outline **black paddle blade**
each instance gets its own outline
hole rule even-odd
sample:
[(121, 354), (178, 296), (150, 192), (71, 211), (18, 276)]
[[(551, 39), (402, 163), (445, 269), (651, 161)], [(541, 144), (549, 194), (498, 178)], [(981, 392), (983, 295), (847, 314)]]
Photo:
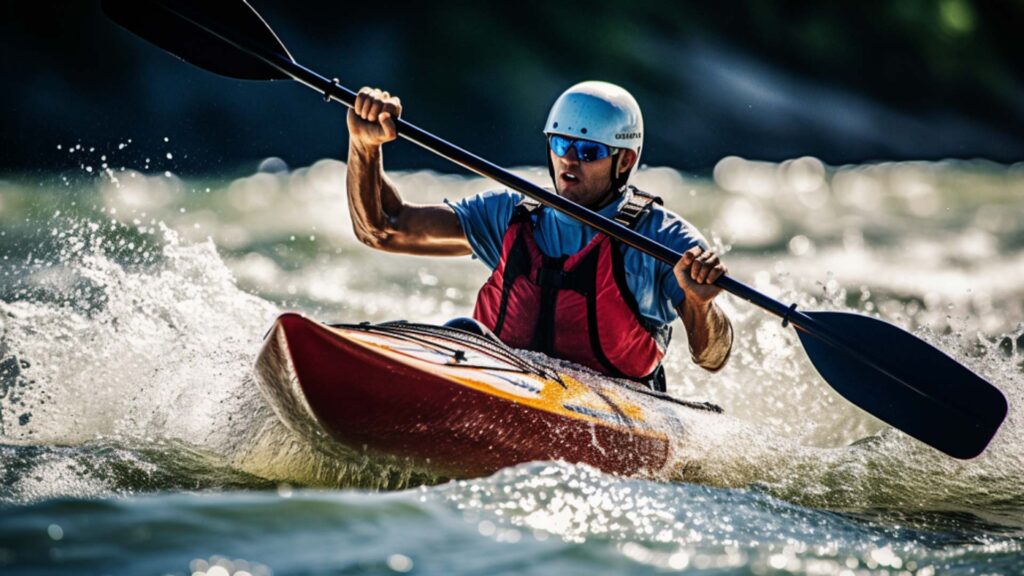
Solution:
[(1007, 414), (1007, 402), (1002, 393), (988, 382), (941, 351), (894, 325), (869, 317), (844, 312), (803, 312), (855, 347), (869, 363), (798, 329), (798, 333), (810, 359), (823, 378), (847, 399), (878, 418), (929, 445), (956, 458), (967, 459), (977, 456), (985, 449)]
[(107, 16), (128, 30), (189, 63), (220, 75), (247, 80), (266, 80), (291, 78), (253, 53), (276, 56), (293, 61), (288, 51), (262, 18), (245, 0), (102, 0), (102, 7)]

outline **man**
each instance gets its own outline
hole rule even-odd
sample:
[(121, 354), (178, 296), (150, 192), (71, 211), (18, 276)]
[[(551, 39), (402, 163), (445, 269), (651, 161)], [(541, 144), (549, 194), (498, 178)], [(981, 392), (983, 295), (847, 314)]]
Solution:
[(350, 211), (356, 236), (365, 244), (386, 251), (427, 255), (475, 255), (494, 271), (478, 295), (474, 318), (511, 346), (532, 349), (580, 363), (605, 374), (633, 379), (664, 392), (664, 372), (661, 365), (671, 331), (669, 326), (677, 314), (683, 322), (694, 362), (713, 372), (723, 367), (731, 351), (732, 329), (728, 318), (713, 300), (721, 290), (713, 284), (727, 270), (696, 229), (680, 217), (660, 207), (660, 200), (626, 184), (638, 165), (643, 139), (643, 122), (638, 104), (626, 90), (606, 82), (585, 82), (569, 88), (553, 105), (544, 130), (548, 140), (548, 163), (556, 192), (684, 254), (673, 268), (625, 246), (559, 212), (527, 202), (521, 194), (507, 191), (489, 192), (453, 203), (418, 205), (405, 202), (383, 172), (382, 145), (397, 138), (394, 119), (402, 114), (400, 99), (378, 89), (362, 88), (348, 117), (349, 145), (347, 184)]

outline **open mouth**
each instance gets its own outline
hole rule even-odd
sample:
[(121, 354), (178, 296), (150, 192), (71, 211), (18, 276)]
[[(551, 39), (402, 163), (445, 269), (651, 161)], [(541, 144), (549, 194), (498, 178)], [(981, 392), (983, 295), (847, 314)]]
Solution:
[(570, 172), (562, 172), (560, 176), (561, 180), (566, 184), (578, 184), (579, 180), (578, 176)]

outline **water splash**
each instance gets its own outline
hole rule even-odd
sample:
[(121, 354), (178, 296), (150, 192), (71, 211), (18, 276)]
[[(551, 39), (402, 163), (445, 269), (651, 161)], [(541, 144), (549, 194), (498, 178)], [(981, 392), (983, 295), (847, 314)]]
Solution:
[[(186, 243), (162, 223), (137, 246), (111, 237), (124, 227), (116, 222), (63, 221), (51, 262), (34, 262), (32, 289), (20, 291), (26, 298), (0, 304), (3, 393), (0, 397), (0, 443), (15, 447), (78, 446), (79, 450), (57, 449), (15, 453), (26, 463), (4, 487), (3, 495), (15, 499), (62, 495), (79, 495), (189, 484), (187, 471), (196, 469), (181, 462), (201, 453), (208, 469), (230, 468), (237, 474), (308, 484), (351, 484), (384, 487), (403, 484), (392, 473), (365, 459), (335, 462), (332, 455), (290, 435), (277, 421), (254, 385), (249, 372), (264, 331), (279, 310), (268, 302), (239, 289), (212, 242)], [(164, 454), (159, 466), (181, 471), (186, 479), (170, 480), (175, 474), (158, 474), (167, 484), (133, 481), (136, 475), (103, 473), (93, 461), (104, 460), (106, 469), (129, 466), (145, 475), (153, 473), (152, 464), (139, 467), (131, 462), (152, 462), (153, 451)]]
[(1003, 568), (1019, 567), (1020, 526), (1012, 533), (966, 514), (904, 515), (900, 526), (877, 514), (848, 515), (828, 513), (801, 507), (754, 490), (731, 490), (695, 485), (658, 484), (608, 476), (588, 467), (538, 463), (506, 469), (488, 479), (456, 482), (423, 497), (443, 497), (461, 510), (465, 521), (478, 526), (480, 533), (500, 541), (528, 537), (542, 541), (552, 536), (578, 544), (612, 541), (623, 556), (657, 569), (737, 570), (741, 566), (754, 573), (784, 570), (794, 573), (902, 573), (933, 574), (967, 565), (982, 556)]
[[(342, 162), (324, 161), (309, 167), (209, 183), (123, 171), (100, 183), (52, 192), (14, 184), (0, 187), (3, 246), (0, 357), (0, 441), (19, 450), (53, 447), (51, 456), (28, 458), (16, 477), (72, 478), (47, 490), (25, 484), (6, 493), (15, 499), (187, 485), (181, 477), (134, 484), (118, 474), (93, 474), (82, 462), (109, 457), (109, 462), (153, 462), (149, 451), (171, 455), (171, 462), (197, 462), (276, 482), (337, 486), (396, 487), (425, 480), (366, 459), (350, 461), (281, 428), (247, 376), (264, 330), (278, 310), (295, 307), (329, 320), (388, 320), (400, 318), (435, 322), (467, 313), (487, 270), (470, 260), (382, 257), (355, 242), (347, 222)], [(1010, 217), (1021, 209), (1012, 201), (1020, 176), (954, 166), (906, 165), (828, 168), (809, 160), (752, 168), (735, 158), (721, 166), (723, 186), (666, 169), (642, 169), (637, 184), (662, 194), (668, 203), (719, 241), (735, 274), (772, 296), (811, 309), (856, 310), (895, 322), (953, 354), (1004, 390), (1010, 399), (1011, 415), (986, 455), (967, 463), (953, 461), (884, 426), (835, 395), (803, 357), (794, 334), (760, 311), (726, 297), (722, 301), (736, 327), (736, 348), (729, 366), (711, 378), (691, 365), (682, 336), (673, 343), (667, 364), (671, 392), (681, 397), (712, 400), (726, 407), (726, 418), (687, 413), (688, 431), (674, 446), (678, 463), (668, 478), (723, 487), (754, 487), (788, 501), (834, 509), (983, 510), (996, 522), (1011, 522), (1022, 506), (1022, 391), (1020, 256), (1013, 243), (1021, 228)], [(393, 178), (410, 200), (425, 202), (458, 197), (491, 187), (481, 180), (414, 171)], [(742, 236), (752, 217), (771, 219), (771, 233), (760, 239)], [(727, 227), (722, 219), (739, 199), (758, 207)], [(160, 459), (156, 464), (125, 467), (155, 478), (174, 464)], [(530, 168), (519, 174), (543, 184), (544, 171)], [(945, 250), (951, 235), (964, 250)], [(729, 170), (745, 171), (742, 179), (725, 175)], [(77, 479), (68, 469), (87, 470)]]

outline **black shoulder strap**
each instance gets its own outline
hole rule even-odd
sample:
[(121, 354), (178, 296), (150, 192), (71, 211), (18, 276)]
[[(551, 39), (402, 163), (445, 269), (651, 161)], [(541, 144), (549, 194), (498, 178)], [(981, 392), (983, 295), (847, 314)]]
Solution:
[(652, 203), (664, 204), (661, 198), (647, 193), (630, 185), (629, 190), (631, 193), (628, 199), (620, 208), (614, 219), (621, 224), (633, 230), (637, 225), (650, 210)]
[(541, 207), (541, 204), (528, 198), (525, 197), (515, 206), (512, 217), (512, 221), (521, 221), (528, 218)]

